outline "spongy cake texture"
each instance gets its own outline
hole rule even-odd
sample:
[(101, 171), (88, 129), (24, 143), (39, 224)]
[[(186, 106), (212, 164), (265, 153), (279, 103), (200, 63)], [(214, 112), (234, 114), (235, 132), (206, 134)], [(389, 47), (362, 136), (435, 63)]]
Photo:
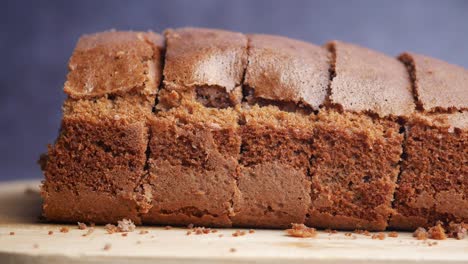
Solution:
[(396, 58), (349, 43), (333, 41), (321, 46), (277, 36), (201, 28), (168, 29), (161, 35), (151, 32), (130, 32), (112, 31), (82, 36), (69, 62), (69, 71), (64, 88), (67, 98), (64, 103), (62, 125), (57, 139), (40, 160), (45, 179), (42, 189), (44, 218), (51, 221), (72, 222), (114, 223), (123, 218), (131, 219), (138, 224), (185, 225), (232, 227), (287, 228), (292, 223), (303, 223), (316, 228), (384, 230), (388, 228), (408, 230), (437, 223), (466, 222), (468, 217), (468, 98), (468, 70), (429, 57), (407, 52)]

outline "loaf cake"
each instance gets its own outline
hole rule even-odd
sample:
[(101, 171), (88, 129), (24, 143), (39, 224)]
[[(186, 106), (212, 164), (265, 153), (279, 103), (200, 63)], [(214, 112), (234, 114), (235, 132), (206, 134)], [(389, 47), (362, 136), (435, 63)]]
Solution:
[(45, 176), (42, 188), (44, 218), (50, 221), (71, 222), (115, 223), (123, 218), (130, 219), (139, 224), (282, 228), (298, 223), (318, 228), (383, 230), (388, 229), (411, 230), (440, 222), (467, 222), (468, 213), (468, 70), (419, 54), (405, 53), (396, 58), (345, 42), (333, 41), (321, 46), (278, 36), (242, 33), (202, 28), (167, 29), (163, 35), (151, 32), (128, 32), (112, 31), (83, 36), (78, 42), (69, 63), (69, 73), (63, 90), (67, 93), (59, 136), (39, 161)]

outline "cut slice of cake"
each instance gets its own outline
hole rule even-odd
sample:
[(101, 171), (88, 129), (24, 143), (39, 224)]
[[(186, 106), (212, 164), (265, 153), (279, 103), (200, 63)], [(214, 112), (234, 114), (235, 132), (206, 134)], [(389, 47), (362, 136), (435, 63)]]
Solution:
[(138, 213), (147, 206), (137, 192), (140, 180), (145, 176), (146, 152), (148, 141), (148, 134), (147, 120), (151, 114), (161, 76), (163, 42), (161, 36), (151, 32), (107, 32), (84, 36), (80, 39), (69, 63), (70, 70), (64, 89), (68, 96), (63, 108), (63, 117), (59, 136), (54, 145), (49, 146), (49, 152), (40, 160), (45, 176), (42, 193), (44, 199), (43, 214), (48, 220), (70, 222), (85, 222), (104, 223), (115, 222), (123, 218), (128, 218), (140, 224)]
[(148, 184), (153, 188), (153, 208), (142, 217), (146, 223), (181, 225), (192, 224), (206, 226), (232, 226), (229, 216), (233, 214), (233, 206), (238, 196), (236, 181), (238, 174), (237, 168), (241, 141), (239, 131), (238, 116), (235, 110), (241, 99), (241, 90), (240, 86), (247, 59), (247, 38), (239, 33), (218, 30), (186, 28), (166, 31), (167, 47), (164, 75), (164, 84), (159, 97), (158, 110), (151, 123), (150, 155)]
[(425, 227), (434, 225), (437, 221), (450, 222), (464, 222), (468, 217), (468, 111), (468, 71), (460, 67), (443, 62), (439, 60), (412, 53), (403, 53), (399, 58), (407, 67), (412, 77), (417, 104), (420, 109), (420, 113), (411, 117), (406, 127), (406, 133), (405, 158), (402, 164), (402, 171), (397, 192), (396, 192), (394, 205), (396, 212), (390, 223), (391, 227), (399, 229), (412, 230), (421, 226)]
[(410, 78), (404, 66), (397, 60), (377, 52), (347, 43), (334, 41), (327, 45), (334, 57), (329, 99), (327, 103), (331, 109), (336, 108), (341, 114), (332, 111), (320, 111), (314, 133), (313, 155), (311, 163), (312, 189), (312, 205), (306, 223), (311, 226), (324, 228), (382, 230), (386, 229), (388, 217), (392, 211), (391, 204), (398, 174), (400, 157), (402, 151), (403, 135), (399, 133), (400, 126), (395, 121), (398, 116), (410, 114), (414, 109)]
[(280, 228), (289, 227), (291, 223), (303, 223), (310, 205), (310, 187), (309, 162), (311, 154), (314, 112), (325, 100), (329, 79), (329, 57), (326, 49), (310, 44), (277, 36), (261, 35), (249, 35), (249, 55), (244, 84), (245, 102), (240, 112), (242, 121), (241, 130), (242, 143), (238, 184), (241, 196), (240, 202), (235, 206), (235, 214), (232, 218), (233, 225), (239, 226)]

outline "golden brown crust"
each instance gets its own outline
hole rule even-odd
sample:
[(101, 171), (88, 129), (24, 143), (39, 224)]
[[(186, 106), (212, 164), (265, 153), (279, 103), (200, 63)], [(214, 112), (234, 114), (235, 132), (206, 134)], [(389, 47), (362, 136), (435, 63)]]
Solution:
[(443, 111), (450, 110), (454, 110), (468, 109), (468, 70), (463, 68), (437, 59), (414, 53), (406, 53), (400, 54), (399, 58), (407, 67), (412, 75), (419, 106), (424, 110), (430, 112), (441, 110)]
[(157, 93), (157, 85), (160, 81), (162, 73), (162, 57), (163, 41), (161, 36), (152, 32), (125, 32), (110, 31), (81, 37), (69, 62), (69, 71), (66, 82), (64, 86), (64, 90), (71, 98), (84, 98), (99, 97), (109, 94), (123, 94), (135, 89), (142, 94), (153, 95)]
[(165, 34), (167, 45), (167, 49), (164, 72), (164, 84), (166, 88), (180, 90), (188, 87), (203, 86), (218, 86), (223, 88), (229, 93), (241, 84), (243, 74), (247, 60), (247, 39), (243, 34), (239, 33), (221, 30), (198, 28), (181, 28), (173, 30), (172, 29), (166, 30)]
[(337, 41), (334, 41), (327, 44), (336, 57), (335, 66), (334, 70), (336, 75), (333, 79), (331, 85), (331, 92), (330, 99), (331, 103), (338, 104), (345, 110), (360, 112), (370, 112), (375, 113), (382, 117), (389, 116), (406, 116), (412, 113), (415, 107), (413, 101), (410, 78), (404, 66), (397, 60), (378, 52), (351, 44)]
[(300, 41), (278, 36), (266, 35), (261, 35), (248, 35), (249, 41), (249, 55), (244, 84), (254, 90), (254, 96), (265, 99), (279, 101), (293, 102), (297, 104), (304, 104), (316, 110), (324, 101), (326, 97), (329, 80), (329, 56), (327, 50), (321, 47)]

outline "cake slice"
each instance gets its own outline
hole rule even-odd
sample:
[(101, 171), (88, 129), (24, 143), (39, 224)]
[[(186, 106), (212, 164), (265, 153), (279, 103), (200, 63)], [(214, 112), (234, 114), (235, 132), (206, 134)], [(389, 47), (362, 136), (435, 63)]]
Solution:
[(240, 102), (242, 93), (240, 85), (247, 60), (247, 38), (239, 33), (208, 29), (184, 28), (166, 31), (167, 48), (164, 72), (164, 85), (160, 93), (156, 113), (151, 123), (150, 157), (148, 185), (152, 187), (153, 193), (152, 209), (142, 217), (144, 222), (155, 224), (186, 225), (191, 224), (206, 226), (231, 226), (230, 216), (233, 212), (233, 207), (238, 195), (236, 180), (238, 176), (237, 166), (239, 157), (241, 141), (236, 108)]
[(241, 110), (241, 133), (242, 143), (240, 161), (240, 175), (237, 183), (242, 197), (235, 208), (235, 214), (232, 218), (233, 225), (249, 227), (270, 227), (274, 228), (289, 227), (291, 223), (303, 223), (310, 205), (310, 185), (309, 164), (312, 148), (312, 138), (314, 118), (313, 110), (317, 109), (325, 101), (329, 79), (329, 57), (326, 49), (310, 44), (277, 36), (263, 35), (249, 35), (249, 55), (244, 84), (245, 102)]
[(146, 152), (149, 135), (147, 121), (151, 114), (161, 76), (163, 41), (160, 35), (150, 32), (105, 32), (92, 35), (83, 36), (79, 41), (69, 63), (69, 72), (64, 89), (68, 97), (63, 106), (63, 117), (59, 136), (54, 145), (49, 146), (47, 155), (42, 157), (41, 163), (45, 176), (42, 193), (44, 199), (43, 212), (46, 219), (54, 221), (108, 223), (127, 217), (140, 224), (139, 211), (148, 206), (138, 192), (140, 180), (146, 175)]
[(468, 217), (468, 112), (464, 111), (467, 107), (468, 81), (468, 71), (456, 66), (434, 59), (411, 53), (404, 53), (400, 57), (407, 67), (414, 81), (414, 87), (421, 112), (411, 117), (406, 127), (406, 133), (405, 158), (402, 164), (402, 172), (400, 178), (399, 187), (396, 193), (394, 205), (396, 212), (390, 221), (391, 227), (398, 229), (411, 230), (421, 226), (433, 226), (437, 221), (450, 222), (464, 222)]
[(327, 102), (328, 110), (320, 111), (315, 129), (311, 166), (312, 186), (312, 204), (306, 223), (311, 226), (323, 228), (385, 230), (389, 216), (392, 211), (391, 204), (398, 174), (400, 157), (402, 151), (403, 135), (399, 133), (400, 127), (396, 120), (398, 116), (410, 115), (414, 108), (410, 79), (403, 65), (397, 60), (374, 51), (350, 44), (336, 41), (327, 44), (334, 57), (329, 98)]

